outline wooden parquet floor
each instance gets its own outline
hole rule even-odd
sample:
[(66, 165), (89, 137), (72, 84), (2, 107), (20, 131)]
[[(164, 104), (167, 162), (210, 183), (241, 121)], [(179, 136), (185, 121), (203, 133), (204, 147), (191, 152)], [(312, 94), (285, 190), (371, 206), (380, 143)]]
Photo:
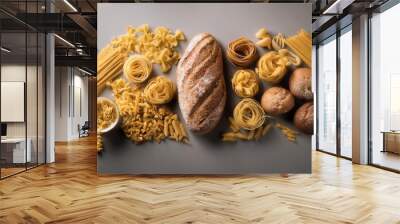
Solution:
[(7, 179), (0, 181), (0, 223), (119, 223), (166, 223), (170, 224), (187, 223), (211, 223), (215, 224), (230, 223), (364, 223), (378, 224), (400, 223), (400, 175), (368, 166), (352, 165), (351, 162), (318, 152), (313, 152), (313, 175), (291, 175), (287, 178), (276, 175), (226, 176), (96, 176), (96, 152), (93, 137), (81, 141), (57, 145), (56, 163), (40, 167)]

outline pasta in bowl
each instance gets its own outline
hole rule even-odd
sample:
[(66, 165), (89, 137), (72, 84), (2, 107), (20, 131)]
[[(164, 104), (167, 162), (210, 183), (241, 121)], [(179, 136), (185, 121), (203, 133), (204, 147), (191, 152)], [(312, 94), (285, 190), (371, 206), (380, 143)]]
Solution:
[(117, 106), (113, 101), (105, 97), (98, 97), (97, 100), (97, 129), (98, 133), (102, 134), (108, 132), (114, 128), (115, 127), (116, 127), (119, 121), (119, 114)]

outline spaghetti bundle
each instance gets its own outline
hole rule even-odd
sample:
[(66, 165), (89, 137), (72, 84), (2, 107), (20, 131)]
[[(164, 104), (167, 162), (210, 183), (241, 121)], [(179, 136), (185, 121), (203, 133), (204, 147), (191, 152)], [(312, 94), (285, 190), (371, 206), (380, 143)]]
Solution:
[(152, 70), (152, 64), (145, 56), (139, 55), (133, 55), (126, 60), (124, 65), (123, 68), (123, 72), (127, 80), (131, 81), (134, 83), (138, 84), (142, 83), (147, 80), (147, 79), (150, 75)]
[(235, 93), (239, 96), (244, 98), (248, 97), (252, 97), (256, 95), (259, 90), (259, 86), (257, 78), (257, 74), (252, 70), (248, 69), (244, 70), (237, 70), (234, 74), (233, 78), (232, 79), (232, 87)]
[(294, 53), (298, 55), (307, 66), (311, 67), (311, 61), (312, 43), (312, 39), (310, 34), (302, 29), (296, 34), (286, 39), (286, 44)]
[(253, 99), (247, 98), (245, 98), (238, 103), (234, 109), (233, 114), (233, 120), (234, 118), (236, 124), (240, 127), (249, 130), (253, 130), (263, 125), (263, 124), (265, 120), (265, 114), (263, 109), (259, 103)]
[(171, 101), (175, 94), (176, 89), (173, 83), (167, 78), (163, 76), (159, 76), (149, 81), (147, 85), (144, 90), (144, 96), (147, 102), (151, 103), (152, 104), (163, 104), (167, 103)]
[(235, 65), (241, 67), (247, 67), (251, 64), (258, 59), (258, 56), (256, 47), (254, 43), (250, 40), (244, 37), (242, 37), (237, 39), (230, 42), (226, 53), (229, 60)]
[(115, 48), (111, 45), (109, 45), (100, 51), (97, 57), (98, 62), (97, 67), (97, 96), (105, 89), (107, 81), (111, 81), (117, 77), (121, 74), (125, 59), (126, 59), (127, 55), (126, 53), (121, 53), (119, 48)]
[(286, 66), (288, 65), (288, 61), (287, 57), (284, 56), (275, 51), (270, 51), (264, 55), (260, 58), (257, 65), (256, 72), (259, 76), (259, 78), (265, 81), (270, 83), (275, 84), (279, 83), (285, 75), (287, 70)]

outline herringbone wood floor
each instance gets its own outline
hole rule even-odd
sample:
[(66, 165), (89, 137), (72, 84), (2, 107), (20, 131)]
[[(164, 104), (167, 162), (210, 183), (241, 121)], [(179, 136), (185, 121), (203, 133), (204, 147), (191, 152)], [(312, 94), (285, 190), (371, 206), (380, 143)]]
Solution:
[(353, 165), (348, 161), (317, 152), (313, 152), (313, 175), (292, 175), (285, 179), (277, 175), (255, 176), (96, 176), (96, 152), (93, 137), (84, 140), (71, 143), (57, 145), (57, 163), (43, 166), (19, 175), (0, 181), (0, 223), (172, 223), (333, 223), (400, 223), (400, 175), (375, 168), (366, 166)]

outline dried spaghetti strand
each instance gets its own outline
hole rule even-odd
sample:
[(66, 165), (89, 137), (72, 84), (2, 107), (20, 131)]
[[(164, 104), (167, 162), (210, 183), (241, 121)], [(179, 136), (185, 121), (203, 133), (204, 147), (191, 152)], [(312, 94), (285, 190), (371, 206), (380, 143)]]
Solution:
[(139, 55), (133, 55), (128, 58), (125, 62), (123, 69), (124, 77), (125, 75), (126, 79), (134, 83), (138, 84), (142, 83), (146, 81), (150, 75), (152, 70), (152, 64), (145, 56)]
[(259, 103), (253, 99), (247, 98), (245, 98), (238, 103), (234, 109), (233, 113), (233, 117), (235, 121), (236, 124), (242, 128), (249, 130), (253, 130), (263, 125), (263, 124), (265, 120), (265, 113), (263, 109)]
[(239, 38), (232, 41), (228, 44), (228, 48), (226, 52), (229, 60), (231, 62), (235, 65), (241, 67), (247, 67), (249, 66), (258, 59), (258, 56), (257, 49), (254, 43), (250, 40), (244, 37)]
[(251, 97), (255, 96), (258, 92), (259, 90), (259, 86), (258, 82), (257, 75), (253, 70), (249, 69), (242, 70), (242, 69), (236, 71), (232, 79), (232, 87), (237, 96), (245, 98), (247, 97)]
[(152, 104), (164, 104), (170, 102), (173, 98), (175, 94), (176, 90), (176, 88), (172, 82), (172, 81), (167, 78), (163, 76), (158, 76), (155, 78), (151, 79), (144, 89), (144, 96), (147, 102), (151, 103)]

